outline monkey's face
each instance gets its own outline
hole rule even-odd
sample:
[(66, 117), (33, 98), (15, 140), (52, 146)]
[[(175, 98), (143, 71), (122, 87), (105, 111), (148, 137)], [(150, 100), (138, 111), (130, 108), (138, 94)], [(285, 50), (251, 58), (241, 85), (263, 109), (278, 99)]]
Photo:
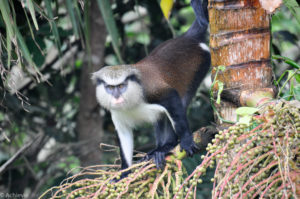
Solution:
[(130, 109), (139, 104), (143, 101), (143, 91), (138, 79), (137, 74), (133, 73), (127, 69), (129, 67), (125, 67), (126, 70), (122, 67), (115, 68), (117, 67), (106, 67), (95, 73), (94, 72), (93, 78), (97, 85), (96, 90), (96, 96), (99, 103), (105, 108), (109, 110), (123, 110)]
[(115, 85), (111, 85), (104, 83), (100, 83), (96, 88), (96, 96), (99, 103), (105, 108), (109, 110), (126, 109), (130, 109), (137, 105), (141, 103), (143, 98), (142, 93), (142, 88), (137, 83), (133, 81), (127, 80), (127, 81), (120, 83), (122, 84)]

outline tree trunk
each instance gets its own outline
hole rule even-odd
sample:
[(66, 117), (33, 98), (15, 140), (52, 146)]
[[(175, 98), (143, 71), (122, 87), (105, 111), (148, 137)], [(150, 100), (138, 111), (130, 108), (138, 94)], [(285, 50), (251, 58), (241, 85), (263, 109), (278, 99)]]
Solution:
[(95, 164), (99, 164), (101, 159), (101, 152), (99, 148), (100, 141), (103, 134), (102, 123), (102, 119), (99, 113), (99, 107), (95, 95), (95, 87), (92, 83), (91, 78), (91, 73), (96, 71), (100, 69), (103, 64), (105, 46), (106, 32), (105, 25), (103, 20), (96, 0), (89, 3), (90, 33), (91, 61), (90, 66), (86, 63), (82, 68), (80, 84), (80, 95), (81, 93), (79, 112), (77, 120), (77, 128), (79, 140), (82, 144), (80, 148), (80, 158), (82, 166), (86, 166)]
[[(263, 99), (274, 97), (275, 91), (272, 85), (272, 70), (270, 60), (270, 16), (261, 6), (258, 0), (209, 0), (210, 40), (213, 74), (213, 78), (216, 73), (217, 67), (221, 65), (225, 66), (225, 71), (218, 73), (217, 79), (224, 83), (224, 90), (221, 96), (222, 97), (221, 104), (216, 106), (218, 111), (223, 118), (227, 120), (236, 121), (236, 116), (235, 111), (238, 106), (255, 106), (263, 101)], [(216, 92), (218, 88), (215, 84), (214, 91)]]

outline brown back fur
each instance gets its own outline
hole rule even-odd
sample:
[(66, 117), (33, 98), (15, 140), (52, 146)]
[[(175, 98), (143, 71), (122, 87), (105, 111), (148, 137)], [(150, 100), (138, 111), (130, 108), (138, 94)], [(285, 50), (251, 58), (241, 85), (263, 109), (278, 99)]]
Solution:
[(197, 71), (201, 70), (201, 66), (205, 59), (203, 50), (199, 46), (199, 42), (191, 38), (185, 37), (184, 35), (177, 38), (169, 40), (163, 43), (156, 48), (145, 58), (134, 65), (137, 68), (141, 71), (142, 79), (142, 83), (144, 87), (146, 96), (154, 99), (163, 95), (165, 91), (171, 88), (175, 89), (182, 98), (190, 87), (197, 73)]

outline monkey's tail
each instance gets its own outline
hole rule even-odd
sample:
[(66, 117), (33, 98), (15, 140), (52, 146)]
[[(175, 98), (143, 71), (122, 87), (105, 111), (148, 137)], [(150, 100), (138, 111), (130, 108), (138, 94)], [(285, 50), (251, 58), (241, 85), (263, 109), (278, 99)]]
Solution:
[(191, 1), (191, 5), (193, 8), (196, 16), (196, 20), (193, 23), (189, 29), (185, 34), (187, 37), (191, 37), (196, 39), (199, 40), (204, 40), (208, 25), (209, 21), (208, 20), (208, 10), (207, 8), (208, 4), (208, 0), (193, 0)]

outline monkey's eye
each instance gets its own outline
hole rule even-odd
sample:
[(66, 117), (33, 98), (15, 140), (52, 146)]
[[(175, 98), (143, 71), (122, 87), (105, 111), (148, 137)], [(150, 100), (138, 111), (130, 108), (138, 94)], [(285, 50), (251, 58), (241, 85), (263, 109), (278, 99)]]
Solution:
[(110, 85), (105, 86), (108, 88), (106, 89), (113, 90), (114, 88), (114, 86)]
[(111, 94), (112, 93), (115, 91), (116, 86), (110, 85), (105, 85), (105, 88), (106, 92)]
[(122, 93), (126, 91), (127, 87), (127, 83), (125, 82), (126, 83), (122, 83), (117, 86), (119, 91)]

